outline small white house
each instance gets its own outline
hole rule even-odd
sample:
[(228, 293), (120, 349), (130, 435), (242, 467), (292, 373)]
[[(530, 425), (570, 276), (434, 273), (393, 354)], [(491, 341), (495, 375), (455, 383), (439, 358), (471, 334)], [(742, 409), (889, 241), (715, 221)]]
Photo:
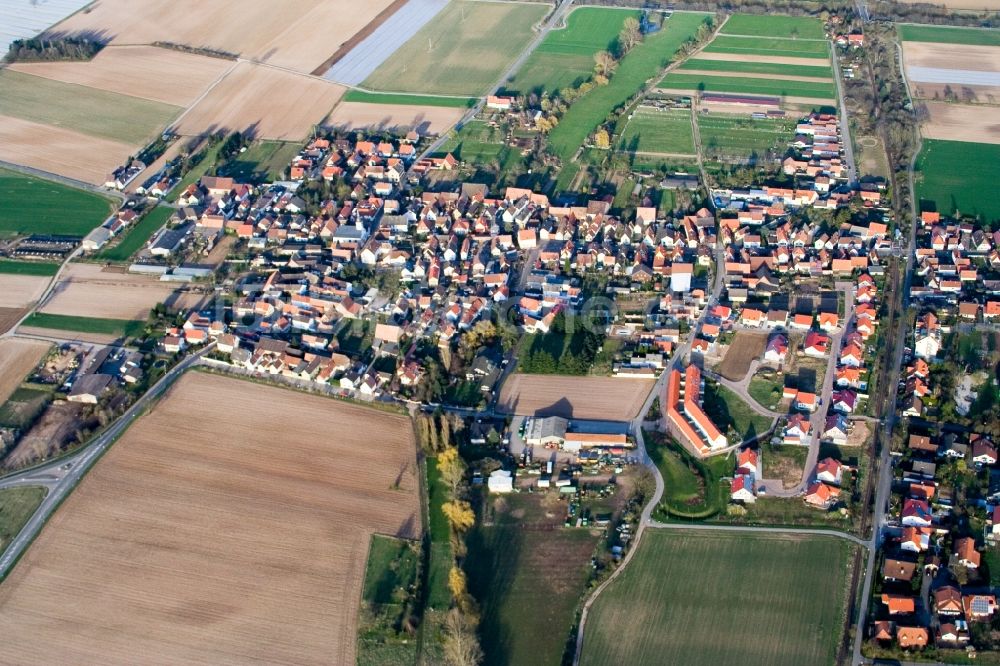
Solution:
[(496, 470), (490, 474), (488, 481), (488, 488), (490, 493), (509, 493), (513, 491), (513, 476), (512, 472), (505, 470)]

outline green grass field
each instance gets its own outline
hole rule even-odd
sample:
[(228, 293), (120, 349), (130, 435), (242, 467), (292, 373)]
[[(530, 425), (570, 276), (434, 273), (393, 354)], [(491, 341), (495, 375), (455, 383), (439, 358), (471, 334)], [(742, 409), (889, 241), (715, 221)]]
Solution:
[(442, 155), (450, 152), (458, 159), (470, 162), (486, 162), (492, 159), (499, 159), (504, 151), (503, 138), (502, 134), (498, 128), (490, 127), (488, 123), (478, 120), (472, 120), (465, 124), (454, 137), (446, 141), (438, 152)]
[(948, 43), (971, 45), (1000, 46), (1000, 30), (996, 29), (938, 26), (907, 24), (898, 24), (897, 29), (900, 40), (905, 41)]
[(67, 128), (92, 136), (138, 145), (143, 144), (152, 139), (181, 112), (181, 108), (161, 103), (73, 84), (69, 84), (9, 70), (0, 71), (0, 113), (33, 122)]
[(257, 184), (281, 180), (292, 159), (296, 156), (302, 147), (301, 142), (292, 142), (270, 141), (256, 141), (251, 147), (224, 166), (220, 175), (232, 177), (240, 182)]
[(463, 95), (480, 95), (496, 82), (504, 70), (527, 46), (533, 34), (531, 29), (550, 9), (543, 5), (455, 0), (404, 44), (361, 85), (372, 90)]
[(958, 211), (966, 215), (981, 215), (989, 221), (1000, 219), (1000, 199), (992, 193), (995, 185), (995, 167), (1000, 161), (1000, 145), (984, 144), (926, 139), (924, 143), (916, 164), (917, 179), (917, 195), (922, 202), (933, 202), (938, 212), (950, 215)]
[(419, 560), (419, 550), (412, 542), (382, 535), (372, 535), (366, 568), (362, 598), (369, 603), (382, 604), (390, 604), (399, 603), (399, 598), (404, 595), (406, 588), (415, 581)]
[(674, 13), (659, 32), (646, 36), (644, 42), (636, 47), (623, 58), (608, 85), (596, 88), (571, 105), (558, 125), (549, 133), (549, 145), (552, 151), (564, 161), (569, 160), (598, 124), (604, 121), (613, 110), (626, 102), (642, 88), (648, 80), (657, 75), (669, 62), (683, 43), (692, 38), (703, 23), (711, 17), (708, 13)]
[(19, 487), (0, 490), (0, 552), (4, 551), (38, 507), (46, 495), (45, 489), (40, 487)]
[(698, 117), (699, 132), (701, 137), (703, 153), (713, 159), (747, 159), (753, 155), (762, 156), (770, 150), (780, 155), (784, 153), (789, 143), (794, 137), (796, 121), (786, 119), (754, 119), (747, 116), (737, 116), (710, 114), (703, 114)]
[(835, 101), (836, 95), (834, 83), (827, 83), (783, 80), (776, 78), (754, 78), (698, 75), (679, 73), (671, 73), (659, 84), (660, 89), (688, 90), (727, 93), (737, 93), (789, 97), (802, 97), (824, 101)]
[[(523, 664), (559, 664), (574, 621), (574, 612), (585, 591), (590, 572), (590, 560), (599, 537), (585, 529), (555, 527), (551, 530), (524, 530), (520, 521), (503, 522), (502, 517), (496, 526), (478, 528), (468, 536), (469, 553), (465, 563), (470, 591), (481, 604), (482, 616), (479, 632), (485, 655), (484, 666), (517, 666)], [(510, 496), (504, 499), (512, 505), (523, 497)], [(531, 520), (533, 508), (529, 508), (525, 520)]]
[(446, 519), (440, 508), (447, 499), (446, 489), (440, 478), (436, 458), (426, 458), (429, 523), (429, 532), (431, 540), (430, 559), (427, 580), (428, 589), (426, 595), (428, 608), (443, 611), (447, 610), (451, 601), (451, 594), (448, 587), (448, 575), (452, 564), (453, 558), (450, 542), (450, 530)]
[(619, 149), (629, 152), (689, 154), (695, 155), (691, 113), (688, 109), (670, 109), (659, 111), (651, 111), (637, 110), (626, 124), (619, 141)]
[(144, 333), (145, 321), (138, 321), (50, 314), (36, 312), (30, 315), (24, 322), (24, 326), (75, 332), (122, 337), (135, 337)]
[(16, 389), (6, 402), (0, 405), (0, 426), (2, 426), (24, 430), (31, 426), (52, 400), (52, 392), (23, 386)]
[(778, 405), (782, 398), (784, 385), (782, 380), (776, 377), (773, 373), (769, 375), (767, 374), (757, 373), (750, 381), (747, 390), (751, 397), (764, 407), (771, 409)]
[(46, 262), (22, 261), (0, 259), (0, 274), (11, 274), (35, 276), (52, 276), (56, 274), (60, 266), (58, 263)]
[(0, 237), (35, 233), (83, 236), (104, 222), (113, 210), (112, 201), (99, 195), (42, 179), (7, 170), (0, 169)]
[(417, 543), (380, 535), (373, 535), (370, 543), (362, 596), (362, 607), (359, 617), (358, 652), (357, 664), (415, 663), (417, 648), (417, 643), (412, 636), (397, 630), (407, 602), (413, 594), (419, 567), (420, 549)]
[(692, 70), (719, 72), (733, 72), (782, 76), (799, 76), (832, 79), (832, 68), (828, 65), (812, 66), (762, 62), (725, 61), (694, 58), (688, 60), (677, 69), (682, 72)]
[(657, 466), (664, 480), (665, 492), (654, 518), (675, 518), (687, 520), (699, 520), (706, 519), (725, 511), (729, 500), (729, 488), (719, 480), (732, 474), (734, 465), (732, 455), (716, 456), (703, 460), (696, 459), (680, 445), (662, 433), (649, 431), (644, 433), (644, 439), (649, 456)]
[(124, 262), (130, 259), (138, 250), (142, 248), (152, 235), (165, 224), (174, 210), (165, 206), (159, 206), (146, 214), (135, 224), (125, 234), (116, 245), (100, 252), (96, 255), (98, 259), (111, 262)]
[(730, 444), (736, 443), (732, 438), (733, 431), (744, 441), (767, 431), (771, 425), (771, 419), (755, 412), (735, 393), (729, 389), (713, 382), (706, 382), (703, 398), (704, 411), (724, 434), (729, 430)]
[(376, 93), (357, 90), (349, 90), (341, 100), (345, 102), (354, 102), (378, 104), (385, 104), (431, 106), (454, 108), (470, 108), (475, 105), (477, 98), (473, 97), (438, 97), (430, 95)]
[(705, 52), (720, 53), (730, 53), (756, 55), (830, 59), (830, 51), (828, 42), (784, 39), (779, 37), (766, 37), (752, 38), (727, 35), (719, 35), (706, 47)]
[(505, 88), (522, 93), (547, 91), (551, 93), (566, 87), (577, 85), (591, 76), (594, 69), (594, 53), (603, 50), (612, 50), (624, 21), (628, 16), (639, 17), (639, 12), (614, 8), (580, 7), (570, 12), (566, 28), (551, 31)]
[(832, 665), (843, 628), (843, 616), (851, 546), (836, 538), (754, 534), (722, 535), (693, 531), (647, 529), (635, 558), (595, 601), (585, 631), (581, 659), (583, 665), (623, 664), (651, 666), (669, 662), (689, 666), (714, 666), (732, 663), (775, 666)]
[(825, 38), (823, 24), (819, 19), (810, 17), (800, 17), (767, 15), (733, 14), (721, 29), (721, 34), (808, 39), (817, 39), (821, 40)]

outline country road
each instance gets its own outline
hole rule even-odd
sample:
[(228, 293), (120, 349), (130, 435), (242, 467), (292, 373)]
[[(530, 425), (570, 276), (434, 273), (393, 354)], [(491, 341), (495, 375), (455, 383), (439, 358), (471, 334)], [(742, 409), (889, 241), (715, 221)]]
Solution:
[(77, 453), (5, 478), (0, 483), (0, 489), (27, 486), (43, 486), (48, 492), (39, 507), (0, 557), (0, 580), (4, 579), (36, 537), (54, 512), (94, 464), (128, 427), (138, 417), (157, 399), (162, 396), (178, 377), (200, 361), (201, 357), (215, 347), (213, 342), (199, 352), (186, 358), (168, 372), (116, 421), (110, 427)]

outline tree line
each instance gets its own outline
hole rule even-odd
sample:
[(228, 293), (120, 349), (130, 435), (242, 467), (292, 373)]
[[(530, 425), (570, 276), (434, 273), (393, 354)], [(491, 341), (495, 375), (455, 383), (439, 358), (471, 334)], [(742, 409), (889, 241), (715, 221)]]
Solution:
[(9, 63), (40, 61), (84, 61), (92, 59), (104, 47), (103, 43), (84, 38), (65, 37), (54, 39), (44, 39), (38, 38), (14, 40), (10, 45), (4, 60)]

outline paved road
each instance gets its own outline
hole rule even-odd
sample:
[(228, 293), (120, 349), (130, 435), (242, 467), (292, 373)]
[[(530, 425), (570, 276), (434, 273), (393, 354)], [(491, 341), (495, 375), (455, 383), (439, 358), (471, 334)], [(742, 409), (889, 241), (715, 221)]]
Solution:
[(183, 372), (199, 362), (200, 358), (214, 347), (214, 343), (182, 361), (165, 375), (120, 418), (103, 433), (75, 454), (3, 479), (0, 483), (0, 488), (30, 486), (44, 486), (48, 491), (40, 506), (0, 557), (0, 580), (6, 577), (14, 565), (37, 536), (55, 510), (75, 487), (91, 467), (128, 427), (139, 416), (158, 398), (164, 393)]
[[(489, 95), (495, 95), (497, 91), (504, 87), (509, 78), (519, 70), (552, 29), (556, 29), (561, 25), (564, 18), (571, 9), (573, 0), (561, 0), (542, 27), (538, 31), (534, 38), (515, 60), (506, 69), (498, 80), (483, 97), (479, 99), (475, 106), (469, 109), (457, 123), (455, 127), (461, 127), (475, 117), (482, 109), (485, 103), (485, 97)], [(443, 133), (419, 155), (418, 161), (438, 151), (448, 140), (448, 133)]]

